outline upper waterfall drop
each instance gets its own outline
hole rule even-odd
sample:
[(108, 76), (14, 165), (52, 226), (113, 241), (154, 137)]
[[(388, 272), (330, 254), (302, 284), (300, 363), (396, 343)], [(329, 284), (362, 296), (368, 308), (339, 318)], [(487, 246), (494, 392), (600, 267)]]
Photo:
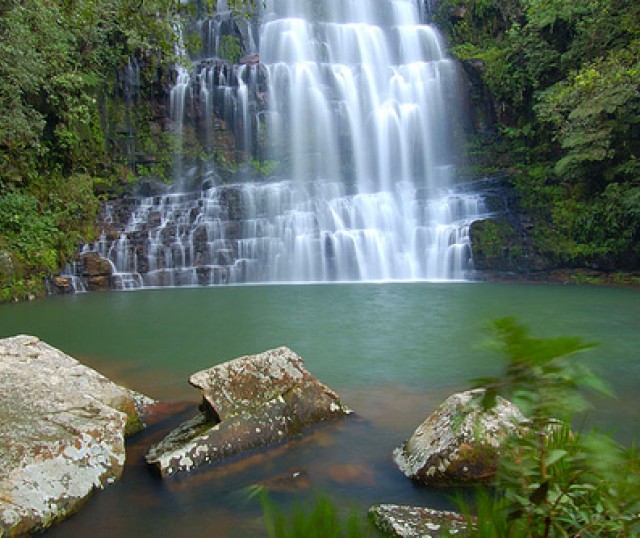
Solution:
[(423, 21), (420, 0), (269, 0), (259, 8), (258, 36), (248, 31), (247, 40), (256, 44), (250, 60), (231, 67), (218, 61), (223, 23), (199, 23), (206, 49), (188, 80), (181, 69), (172, 96), (180, 96), (180, 109), (172, 102), (174, 128), (181, 132), (189, 124), (206, 152), (221, 151), (213, 132), (221, 122), (232, 129), (236, 149), (245, 156), (277, 163), (276, 173), (267, 179), (245, 178), (224, 184), (213, 170), (203, 180), (189, 170), (179, 154), (180, 186), (195, 182), (193, 191), (139, 199), (125, 230), (115, 241), (103, 240), (93, 247), (113, 261), (118, 274), (136, 273), (143, 286), (211, 285), (221, 283), (338, 281), (461, 280), (472, 267), (468, 228), (484, 211), (482, 196), (456, 191), (454, 181), (458, 147), (454, 125), (460, 109), (456, 63), (448, 57), (437, 30)]

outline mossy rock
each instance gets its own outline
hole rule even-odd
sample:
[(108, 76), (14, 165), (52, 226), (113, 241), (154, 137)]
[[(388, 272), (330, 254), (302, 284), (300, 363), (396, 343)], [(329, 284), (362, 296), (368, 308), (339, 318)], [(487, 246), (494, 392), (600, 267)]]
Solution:
[(411, 479), (424, 484), (445, 486), (482, 483), (492, 480), (496, 472), (502, 445), (512, 435), (517, 434), (525, 419), (515, 405), (499, 397), (494, 408), (486, 409), (482, 406), (483, 389), (476, 389), (451, 396), (422, 423), (405, 443), (394, 451), (394, 460), (402, 472)]

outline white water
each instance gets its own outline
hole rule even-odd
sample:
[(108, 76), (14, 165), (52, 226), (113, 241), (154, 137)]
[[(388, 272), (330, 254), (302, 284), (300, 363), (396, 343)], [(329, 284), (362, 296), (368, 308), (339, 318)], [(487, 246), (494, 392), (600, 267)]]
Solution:
[[(183, 164), (183, 139), (182, 135), (187, 95), (191, 88), (190, 83), (190, 75), (187, 69), (180, 63), (176, 67), (176, 81), (170, 93), (169, 104), (169, 112), (175, 134), (176, 146), (176, 150), (174, 158), (174, 176), (178, 189), (184, 185), (183, 179), (184, 175)], [(177, 37), (175, 49), (176, 56), (180, 61), (184, 61), (187, 56), (182, 27), (179, 23), (174, 23), (174, 31)]]
[[(270, 0), (262, 11), (258, 53), (262, 66), (248, 65), (223, 70), (213, 60), (195, 76), (180, 70), (170, 99), (174, 128), (182, 130), (186, 102), (197, 80), (199, 99), (206, 141), (211, 141), (216, 111), (234, 128), (237, 147), (248, 155), (252, 155), (258, 127), (267, 135), (260, 154), (279, 163), (278, 176), (269, 182), (245, 182), (230, 186), (218, 186), (214, 175), (202, 191), (141, 199), (124, 234), (114, 243), (101, 242), (97, 249), (112, 260), (119, 274), (133, 273), (126, 285), (208, 285), (229, 282), (367, 280), (463, 280), (472, 263), (468, 232), (470, 223), (485, 211), (478, 195), (455, 192), (456, 139), (453, 130), (459, 107), (456, 64), (447, 56), (437, 30), (423, 22), (418, 0)], [(268, 109), (257, 113), (258, 69), (266, 70)], [(207, 49), (217, 49), (216, 24), (207, 24)], [(143, 258), (130, 239), (132, 233), (146, 234)], [(178, 184), (184, 184), (183, 160), (178, 156)]]

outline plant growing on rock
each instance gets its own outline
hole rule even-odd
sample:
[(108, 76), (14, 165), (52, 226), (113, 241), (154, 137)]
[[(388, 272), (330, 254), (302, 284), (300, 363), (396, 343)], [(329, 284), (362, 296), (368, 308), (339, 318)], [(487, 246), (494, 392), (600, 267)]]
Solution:
[(229, 35), (222, 36), (219, 51), (220, 57), (229, 61), (232, 63), (238, 63), (243, 56), (243, 52), (240, 40), (238, 37)]
[(540, 537), (563, 536), (637, 536), (640, 531), (640, 489), (637, 478), (640, 467), (640, 458), (635, 448), (625, 449), (608, 436), (595, 432), (574, 432), (571, 427), (571, 419), (588, 407), (584, 389), (609, 394), (605, 385), (583, 365), (572, 360), (573, 355), (595, 347), (576, 338), (537, 339), (529, 336), (528, 330), (509, 317), (493, 321), (497, 349), (507, 358), (504, 375), (477, 381), (487, 388), (484, 405), (492, 406), (498, 393), (511, 398), (529, 419), (529, 425), (525, 433), (511, 439), (503, 456), (493, 494), (483, 492), (478, 499), (478, 536), (523, 536)]

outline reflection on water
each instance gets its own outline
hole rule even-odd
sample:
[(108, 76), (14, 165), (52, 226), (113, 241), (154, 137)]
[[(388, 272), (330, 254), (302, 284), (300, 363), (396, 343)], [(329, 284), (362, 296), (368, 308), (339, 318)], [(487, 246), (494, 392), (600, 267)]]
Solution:
[[(307, 501), (317, 492), (327, 492), (345, 511), (353, 507), (362, 513), (375, 502), (411, 503), (448, 508), (447, 491), (414, 486), (395, 468), (390, 454), (447, 395), (468, 386), (467, 379), (496, 372), (498, 360), (477, 345), (485, 338), (483, 327), (487, 319), (512, 314), (531, 327), (534, 336), (573, 335), (602, 343), (596, 350), (579, 356), (613, 383), (619, 400), (599, 402), (591, 418), (627, 443), (637, 436), (639, 406), (636, 395), (640, 371), (637, 350), (640, 345), (640, 298), (636, 290), (516, 285), (418, 283), (397, 285), (333, 285), (277, 286), (171, 290), (82, 295), (0, 307), (0, 337), (22, 333), (33, 334), (85, 362), (115, 380), (166, 402), (159, 406), (148, 430), (131, 439), (124, 479), (94, 496), (77, 515), (46, 533), (56, 537), (170, 536), (261, 537), (265, 532), (259, 502), (247, 500), (250, 487), (259, 483), (272, 489), (275, 501), (284, 506)], [(356, 415), (314, 430), (298, 439), (197, 473), (163, 481), (142, 462), (146, 448), (179, 422), (194, 413), (200, 395), (186, 383), (190, 373), (243, 354), (258, 352), (286, 344), (303, 357), (308, 370), (337, 391)]]

